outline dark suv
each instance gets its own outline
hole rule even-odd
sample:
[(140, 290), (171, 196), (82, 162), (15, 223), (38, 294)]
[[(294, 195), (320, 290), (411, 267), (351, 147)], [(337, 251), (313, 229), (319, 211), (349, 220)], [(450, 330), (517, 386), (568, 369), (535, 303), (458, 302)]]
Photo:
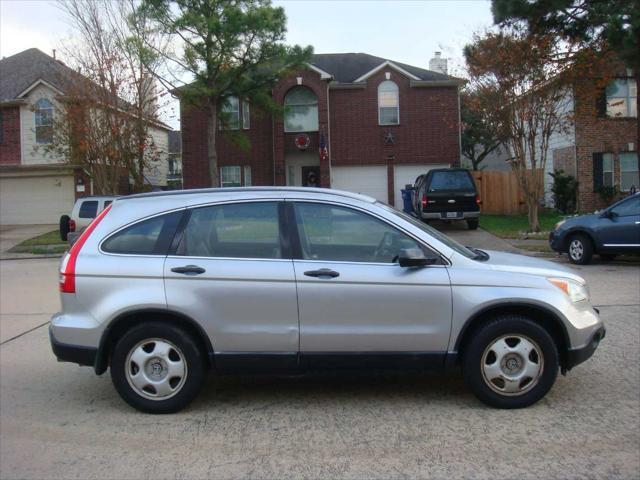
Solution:
[(434, 169), (418, 177), (414, 186), (412, 202), (414, 211), (418, 217), (426, 221), (438, 219), (449, 221), (454, 220), (466, 220), (469, 229), (477, 229), (479, 223), (480, 207), (480, 199), (473, 179), (469, 171), (465, 169)]

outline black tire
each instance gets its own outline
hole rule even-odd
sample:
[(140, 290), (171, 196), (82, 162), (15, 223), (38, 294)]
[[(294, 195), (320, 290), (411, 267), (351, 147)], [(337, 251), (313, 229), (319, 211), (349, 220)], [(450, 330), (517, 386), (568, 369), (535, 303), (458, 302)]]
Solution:
[(581, 265), (589, 264), (592, 258), (594, 251), (592, 240), (587, 235), (580, 233), (569, 236), (567, 250), (569, 259), (571, 263)]
[(479, 220), (477, 219), (467, 219), (466, 221), (469, 229), (471, 230), (475, 230), (478, 228), (479, 224)]
[[(178, 326), (156, 322), (145, 322), (134, 327), (124, 334), (118, 341), (113, 351), (110, 364), (112, 381), (115, 388), (122, 398), (131, 406), (143, 412), (155, 414), (174, 413), (186, 407), (199, 393), (205, 382), (208, 370), (205, 352), (200, 349), (195, 339), (188, 333)], [(127, 369), (137, 370), (134, 360), (129, 361), (130, 365), (125, 366), (129, 355), (139, 347), (144, 348), (148, 345), (153, 344), (151, 355), (156, 344), (153, 339), (164, 341), (176, 347), (177, 351), (172, 349), (170, 354), (177, 355), (186, 365), (185, 379), (179, 381), (175, 392), (171, 393), (166, 399), (154, 399), (146, 398), (129, 383)], [(146, 340), (151, 340), (143, 347), (139, 346)], [(151, 366), (150, 371), (156, 370)], [(167, 382), (175, 379), (171, 378)]]
[(60, 237), (62, 241), (67, 241), (68, 237), (68, 234), (70, 230), (69, 224), (70, 218), (68, 215), (64, 215), (60, 217), (59, 225)]
[(612, 261), (616, 259), (617, 255), (615, 254), (602, 254), (602, 253), (598, 256), (604, 261)]
[[(505, 409), (523, 408), (532, 405), (546, 395), (555, 382), (559, 368), (559, 359), (556, 344), (548, 332), (541, 326), (526, 317), (518, 315), (503, 315), (495, 318), (475, 331), (470, 341), (465, 347), (463, 352), (463, 361), (464, 377), (466, 382), (478, 399), (489, 406)], [(515, 392), (510, 394), (497, 392), (500, 383), (497, 379), (495, 384), (486, 378), (484, 362), (488, 362), (493, 350), (489, 348), (503, 336), (507, 342), (513, 341), (516, 336), (532, 343), (535, 347), (535, 354), (528, 354), (539, 362), (540, 372), (538, 377), (527, 382), (527, 378), (523, 369), (521, 375), (525, 375), (516, 385), (522, 386), (522, 393)], [(502, 367), (502, 361), (509, 362), (506, 356), (500, 361), (502, 373), (506, 367)], [(498, 361), (494, 353), (494, 363)]]

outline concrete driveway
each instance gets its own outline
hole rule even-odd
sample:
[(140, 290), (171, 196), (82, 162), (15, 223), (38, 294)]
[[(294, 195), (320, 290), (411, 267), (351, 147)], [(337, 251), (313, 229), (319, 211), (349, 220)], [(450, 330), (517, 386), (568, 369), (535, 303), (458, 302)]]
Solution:
[(436, 374), (425, 377), (224, 378), (212, 382), (188, 410), (172, 416), (150, 416), (133, 411), (114, 393), (108, 373), (97, 378), (90, 369), (56, 362), (50, 350), (46, 325), (40, 326), (58, 308), (56, 259), (0, 261), (1, 308), (0, 315), (0, 478), (428, 478), (637, 478), (640, 471), (640, 268), (627, 265), (598, 265), (581, 267), (608, 328), (607, 337), (593, 359), (560, 378), (545, 399), (528, 409), (513, 411), (493, 410), (478, 402), (466, 388), (459, 374)]
[(4, 225), (0, 226), (0, 253), (4, 253), (16, 245), (27, 239), (55, 230), (60, 227), (53, 225)]

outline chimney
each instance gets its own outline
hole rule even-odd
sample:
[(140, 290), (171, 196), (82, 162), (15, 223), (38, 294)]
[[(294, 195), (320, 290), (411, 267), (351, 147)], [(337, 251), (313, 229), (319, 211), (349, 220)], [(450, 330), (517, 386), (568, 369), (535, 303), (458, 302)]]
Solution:
[(429, 62), (429, 70), (444, 74), (447, 74), (447, 59), (441, 57), (441, 51), (436, 51), (433, 58)]
[(56, 60), (56, 49), (52, 49), (53, 57), (54, 60)]

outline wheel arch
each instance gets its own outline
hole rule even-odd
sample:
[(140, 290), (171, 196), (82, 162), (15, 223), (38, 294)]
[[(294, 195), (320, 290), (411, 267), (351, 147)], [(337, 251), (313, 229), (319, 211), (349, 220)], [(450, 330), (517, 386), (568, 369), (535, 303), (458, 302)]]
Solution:
[(594, 253), (597, 253), (598, 245), (592, 232), (586, 229), (582, 228), (576, 228), (578, 229), (571, 230), (567, 232), (564, 238), (562, 249), (564, 252), (568, 252), (569, 246), (570, 241), (572, 237), (579, 234), (586, 236), (590, 240), (593, 247)]
[(204, 351), (211, 362), (213, 350), (211, 340), (202, 327), (195, 321), (184, 314), (168, 310), (152, 308), (126, 312), (113, 319), (106, 328), (101, 337), (95, 361), (94, 368), (95, 372), (99, 375), (105, 372), (108, 367), (111, 353), (118, 339), (122, 337), (129, 329), (143, 322), (148, 321), (177, 325), (183, 328), (192, 335), (200, 347)]
[(459, 364), (464, 354), (464, 350), (466, 345), (476, 331), (490, 319), (500, 315), (514, 314), (524, 316), (537, 323), (548, 331), (554, 340), (558, 349), (561, 368), (565, 371), (567, 363), (567, 354), (570, 344), (569, 335), (558, 313), (541, 305), (521, 302), (510, 302), (491, 305), (477, 312), (465, 322), (457, 338), (454, 349), (456, 353), (456, 364)]

